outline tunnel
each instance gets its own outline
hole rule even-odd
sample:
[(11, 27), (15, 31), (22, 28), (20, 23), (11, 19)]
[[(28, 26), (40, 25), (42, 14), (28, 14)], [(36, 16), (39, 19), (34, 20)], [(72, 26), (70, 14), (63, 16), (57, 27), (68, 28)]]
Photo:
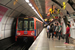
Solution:
[[(64, 35), (66, 31), (67, 22), (71, 23), (70, 24), (70, 36), (72, 39), (75, 39), (75, 33), (74, 35), (75, 29), (74, 31), (75, 27), (75, 0), (0, 0), (0, 47), (1, 45), (0, 49), (2, 50), (8, 48), (8, 46), (9, 46), (14, 43), (15, 43), (15, 39), (17, 32), (19, 32), (21, 31), (18, 31), (18, 27), (15, 26), (18, 26), (18, 22), (17, 24), (19, 18), (21, 19), (22, 17), (26, 18), (30, 18), (33, 17), (34, 21), (37, 21), (35, 22), (34, 23), (33, 25), (33, 21), (29, 21), (32, 19), (28, 19), (28, 23), (29, 22), (31, 22), (28, 26), (28, 31), (26, 30), (24, 30), (24, 34), (25, 33), (29, 31), (29, 29), (34, 28), (34, 31), (30, 30), (32, 31), (31, 33), (35, 35), (33, 36), (32, 36), (28, 35), (29, 36), (30, 36), (31, 40), (33, 37), (33, 41), (36, 41), (37, 37), (39, 37), (40, 34), (44, 28), (47, 28), (47, 25), (53, 23), (62, 23), (62, 34)], [(25, 20), (27, 21), (27, 19), (23, 19), (23, 23), (24, 21)], [(73, 41), (70, 42), (75, 43), (75, 41), (73, 40)], [(26, 38), (24, 40), (28, 37), (24, 35)], [(32, 25), (34, 27), (31, 27)], [(37, 34), (34, 34), (35, 32)], [(31, 26), (30, 25), (31, 23)]]

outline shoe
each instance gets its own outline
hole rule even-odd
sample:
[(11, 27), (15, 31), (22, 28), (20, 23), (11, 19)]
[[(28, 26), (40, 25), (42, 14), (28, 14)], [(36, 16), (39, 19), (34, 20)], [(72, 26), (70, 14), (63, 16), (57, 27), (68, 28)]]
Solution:
[(66, 44), (68, 44), (67, 42)]
[(64, 44), (69, 44), (65, 42)]

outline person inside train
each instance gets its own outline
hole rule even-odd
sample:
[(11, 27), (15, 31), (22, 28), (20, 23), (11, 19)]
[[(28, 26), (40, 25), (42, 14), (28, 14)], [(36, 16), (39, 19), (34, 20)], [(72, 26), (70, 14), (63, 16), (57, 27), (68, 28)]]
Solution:
[(69, 35), (70, 31), (69, 24), (67, 24), (66, 31), (65, 35), (66, 33), (66, 40), (65, 44), (68, 44), (69, 42)]

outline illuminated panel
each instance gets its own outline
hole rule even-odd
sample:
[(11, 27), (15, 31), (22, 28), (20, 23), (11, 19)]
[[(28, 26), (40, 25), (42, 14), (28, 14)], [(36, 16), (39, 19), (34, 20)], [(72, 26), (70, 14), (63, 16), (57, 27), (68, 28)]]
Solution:
[(38, 12), (41, 17), (43, 18), (40, 12), (39, 11), (39, 10), (34, 1), (35, 0), (30, 0), (30, 1), (35, 8)]

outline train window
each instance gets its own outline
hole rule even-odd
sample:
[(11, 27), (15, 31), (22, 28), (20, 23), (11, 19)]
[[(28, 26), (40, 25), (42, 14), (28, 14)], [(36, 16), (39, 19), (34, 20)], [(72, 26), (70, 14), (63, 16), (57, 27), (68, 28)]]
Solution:
[(29, 24), (30, 28), (29, 26), (29, 30), (34, 30), (34, 21), (30, 21)]
[(27, 18), (29, 19), (25, 18), (19, 18), (18, 21), (18, 30), (27, 30), (25, 31), (30, 30), (34, 30), (34, 19), (32, 18)]
[(24, 30), (28, 30), (28, 21), (24, 21)]
[(23, 22), (24, 21), (20, 20), (18, 22), (18, 30), (22, 30)]

